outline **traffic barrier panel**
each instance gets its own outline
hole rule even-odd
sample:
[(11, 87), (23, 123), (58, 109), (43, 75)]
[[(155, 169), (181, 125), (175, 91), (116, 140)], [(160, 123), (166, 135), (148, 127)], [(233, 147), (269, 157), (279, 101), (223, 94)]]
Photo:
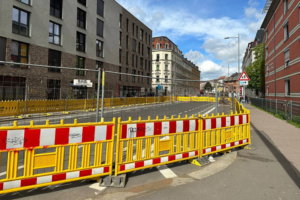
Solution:
[(123, 122), (119, 117), (118, 123), (117, 144), (115, 167), (115, 175), (148, 168), (180, 161), (199, 157), (199, 144), (200, 138), (199, 125), (199, 121), (196, 117), (180, 119), (180, 115), (177, 119), (171, 118), (173, 119), (157, 119), (151, 120), (150, 117), (145, 121), (137, 120), (139, 121), (131, 121), (130, 117), (128, 121)]
[(1, 171), (0, 180), (0, 194), (17, 191), (63, 183), (77, 180), (93, 178), (112, 174), (112, 170), (115, 122), (114, 118), (112, 122), (108, 122), (77, 124), (76, 119), (74, 124), (64, 124), (62, 120), (60, 125), (49, 125), (48, 120), (46, 125), (34, 126), (32, 121), (30, 126), (17, 126), (16, 121), (12, 127), (0, 127), (0, 167)]

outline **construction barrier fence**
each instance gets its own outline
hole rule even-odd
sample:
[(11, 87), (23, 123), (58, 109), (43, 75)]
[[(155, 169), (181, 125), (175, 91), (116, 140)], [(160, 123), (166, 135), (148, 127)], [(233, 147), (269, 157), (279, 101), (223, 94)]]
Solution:
[[(18, 126), (16, 122), (12, 127), (0, 127), (0, 194), (63, 183), (83, 179), (99, 178), (101, 176), (108, 176), (117, 175), (176, 162), (195, 159), (219, 152), (225, 152), (231, 149), (251, 144), (250, 127), (250, 111), (243, 107), (239, 102), (235, 101), (237, 112), (227, 115), (195, 116), (180, 118), (159, 118), (143, 120), (139, 119), (133, 122), (131, 118), (124, 122), (119, 117), (118, 124), (114, 118), (112, 122), (105, 122), (78, 124), (76, 120), (71, 124), (64, 124), (63, 119), (59, 125), (50, 125), (48, 120), (45, 125), (34, 125), (33, 121), (29, 126)], [(117, 129), (115, 138), (115, 129), (117, 125)]]

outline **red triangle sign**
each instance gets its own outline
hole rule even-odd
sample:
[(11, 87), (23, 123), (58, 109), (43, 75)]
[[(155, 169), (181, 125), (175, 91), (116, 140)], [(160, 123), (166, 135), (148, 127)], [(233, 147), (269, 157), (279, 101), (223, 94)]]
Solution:
[(248, 76), (244, 70), (243, 72), (239, 78), (238, 80), (241, 81), (250, 81), (250, 80)]

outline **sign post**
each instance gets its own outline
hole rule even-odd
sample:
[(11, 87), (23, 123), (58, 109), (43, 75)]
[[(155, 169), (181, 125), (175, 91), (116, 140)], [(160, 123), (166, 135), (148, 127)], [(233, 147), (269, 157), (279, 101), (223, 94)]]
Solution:
[(245, 102), (245, 86), (248, 85), (248, 81), (250, 81), (250, 80), (248, 76), (244, 70), (243, 72), (239, 78), (238, 81), (240, 81), (240, 86), (241, 84), (243, 88), (240, 89), (242, 89), (242, 93), (244, 102)]

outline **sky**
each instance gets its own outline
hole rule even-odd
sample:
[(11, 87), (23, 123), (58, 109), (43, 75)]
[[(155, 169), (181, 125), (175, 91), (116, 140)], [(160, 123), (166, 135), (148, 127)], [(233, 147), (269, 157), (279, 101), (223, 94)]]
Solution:
[(228, 64), (229, 66), (229, 75), (238, 71), (238, 39), (234, 38), (225, 40), (224, 37), (237, 37), (240, 33), (240, 67), (241, 67), (244, 54), (248, 43), (254, 40), (257, 31), (260, 27), (264, 18), (265, 14), (261, 14), (266, 0), (115, 0), (145, 24), (152, 30), (153, 37), (162, 36), (166, 36), (176, 44), (182, 52), (184, 56), (198, 66), (201, 72), (201, 81), (215, 79), (228, 74)]

